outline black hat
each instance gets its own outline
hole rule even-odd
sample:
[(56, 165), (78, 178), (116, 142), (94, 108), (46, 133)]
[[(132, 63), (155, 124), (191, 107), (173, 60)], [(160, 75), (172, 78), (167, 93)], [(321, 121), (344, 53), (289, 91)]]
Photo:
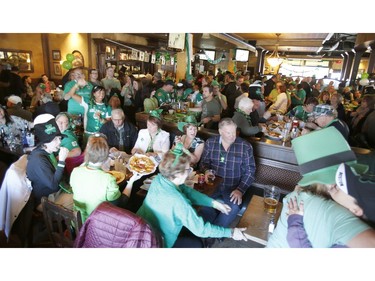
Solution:
[(346, 193), (354, 197), (357, 201), (359, 206), (362, 208), (367, 219), (375, 224), (375, 178), (368, 177), (364, 174), (360, 176), (354, 173), (352, 169), (346, 164), (342, 163), (339, 167), (336, 174), (336, 183), (338, 187)]
[(48, 143), (50, 142), (57, 136), (65, 137), (65, 135), (61, 133), (53, 115), (49, 114), (41, 114), (36, 117), (34, 121), (34, 129), (35, 135), (37, 139), (37, 143), (40, 144)]

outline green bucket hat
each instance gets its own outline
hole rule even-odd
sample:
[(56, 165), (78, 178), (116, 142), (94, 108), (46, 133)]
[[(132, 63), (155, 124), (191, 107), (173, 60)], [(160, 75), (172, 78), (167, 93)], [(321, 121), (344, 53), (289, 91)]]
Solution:
[(184, 121), (186, 122), (178, 122), (177, 126), (180, 131), (183, 132), (184, 132), (184, 126), (188, 124), (191, 124), (195, 126), (199, 126), (199, 124), (196, 119), (193, 115), (188, 115), (190, 116), (185, 117)]
[[(310, 133), (292, 140), (292, 146), (299, 166), (300, 172), (303, 178), (297, 183), (302, 186), (306, 186), (314, 183), (329, 184), (335, 184), (336, 182), (335, 178), (337, 170), (341, 163), (345, 163), (355, 170), (357, 174), (362, 174), (367, 172), (369, 166), (357, 163), (357, 159), (355, 154), (351, 149), (348, 143), (339, 131), (333, 127), (329, 127), (315, 132)], [(322, 140), (325, 140), (324, 145), (322, 144)]]
[(155, 117), (159, 119), (161, 119), (161, 114), (163, 110), (164, 109), (154, 109), (156, 110), (151, 110), (149, 114), (151, 116)]

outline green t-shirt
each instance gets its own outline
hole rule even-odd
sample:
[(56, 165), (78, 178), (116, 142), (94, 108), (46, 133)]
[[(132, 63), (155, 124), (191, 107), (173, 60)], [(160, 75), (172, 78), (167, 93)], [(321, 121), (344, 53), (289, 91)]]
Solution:
[(302, 121), (306, 122), (309, 116), (309, 113), (304, 110), (303, 105), (299, 105), (295, 107), (294, 108), (286, 114), (289, 116), (295, 116), (298, 120), (302, 120)]
[(86, 122), (86, 127), (85, 131), (93, 133), (94, 132), (98, 132), (103, 124), (100, 121), (95, 115), (95, 112), (100, 111), (101, 113), (100, 118), (104, 119), (112, 117), (111, 116), (112, 107), (103, 103), (100, 104), (96, 103), (94, 105), (90, 105), (84, 100), (83, 99), (81, 105), (85, 108), (87, 108), (85, 117), (87, 124)]
[[(70, 98), (68, 102), (68, 113), (76, 115), (80, 114), (84, 115), (84, 108), (77, 102), (72, 98)], [(88, 84), (84, 87), (77, 90), (76, 93), (77, 94), (83, 97), (83, 99), (88, 100), (90, 99), (91, 94), (93, 87), (94, 86), (90, 83), (86, 83)], [(64, 89), (64, 94), (68, 93), (71, 89), (76, 83), (75, 81), (70, 81), (65, 84)]]
[(67, 148), (70, 151), (75, 148), (79, 147), (79, 145), (77, 139), (77, 138), (73, 132), (69, 130), (66, 130), (62, 133), (67, 136), (65, 137), (61, 140), (61, 145), (59, 146)]
[(275, 103), (277, 99), (278, 94), (278, 90), (277, 89), (273, 89), (269, 95), (268, 98), (272, 103)]
[(291, 101), (293, 106), (305, 104), (304, 103), (306, 97), (306, 93), (304, 89), (301, 89), (297, 91), (296, 94), (301, 100), (299, 100), (293, 96), (291, 97)]
[(155, 93), (154, 98), (155, 96), (158, 101), (159, 106), (164, 103), (170, 103), (171, 101), (170, 94), (162, 89), (163, 88), (159, 88)]
[(287, 220), (288, 202), (289, 198), (297, 197), (298, 205), (302, 199), (304, 202), (304, 212), (303, 221), (306, 232), (311, 243), (314, 248), (328, 248), (334, 245), (346, 245), (353, 238), (360, 233), (371, 228), (367, 224), (362, 221), (347, 209), (332, 200), (325, 199), (319, 196), (310, 194), (306, 192), (299, 192), (294, 191), (283, 198), (283, 208), (278, 222), (276, 227), (267, 244), (266, 248), (290, 248), (287, 239), (288, 225)]

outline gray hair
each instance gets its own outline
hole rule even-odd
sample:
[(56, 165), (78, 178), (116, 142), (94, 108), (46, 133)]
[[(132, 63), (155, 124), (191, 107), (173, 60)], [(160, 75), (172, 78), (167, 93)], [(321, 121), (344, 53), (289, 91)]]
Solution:
[(218, 125), (218, 128), (221, 129), (225, 126), (227, 126), (231, 125), (235, 127), (236, 128), (237, 128), (237, 124), (230, 118), (224, 118), (222, 119), (221, 119)]
[(115, 114), (119, 115), (124, 119), (125, 119), (125, 115), (123, 110), (120, 108), (115, 108), (117, 109), (112, 109), (112, 116)]
[(250, 111), (251, 111), (254, 105), (253, 101), (249, 98), (241, 98), (239, 102), (238, 107), (240, 110), (244, 111), (248, 109), (250, 109)]

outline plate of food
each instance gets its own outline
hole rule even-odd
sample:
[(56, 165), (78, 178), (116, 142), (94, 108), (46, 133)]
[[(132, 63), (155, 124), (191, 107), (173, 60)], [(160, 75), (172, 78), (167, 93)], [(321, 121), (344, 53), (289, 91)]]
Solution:
[(270, 132), (265, 132), (265, 136), (273, 140), (282, 140), (282, 135), (280, 133), (272, 131), (268, 131)]
[(158, 164), (154, 158), (145, 155), (139, 154), (134, 154), (129, 160), (128, 164), (128, 168), (131, 172), (136, 173), (143, 175), (147, 175), (152, 173), (155, 172), (156, 168)]
[(110, 170), (106, 172), (110, 174), (114, 177), (115, 177), (116, 181), (117, 184), (121, 183), (125, 178), (125, 174), (122, 172), (113, 170)]

